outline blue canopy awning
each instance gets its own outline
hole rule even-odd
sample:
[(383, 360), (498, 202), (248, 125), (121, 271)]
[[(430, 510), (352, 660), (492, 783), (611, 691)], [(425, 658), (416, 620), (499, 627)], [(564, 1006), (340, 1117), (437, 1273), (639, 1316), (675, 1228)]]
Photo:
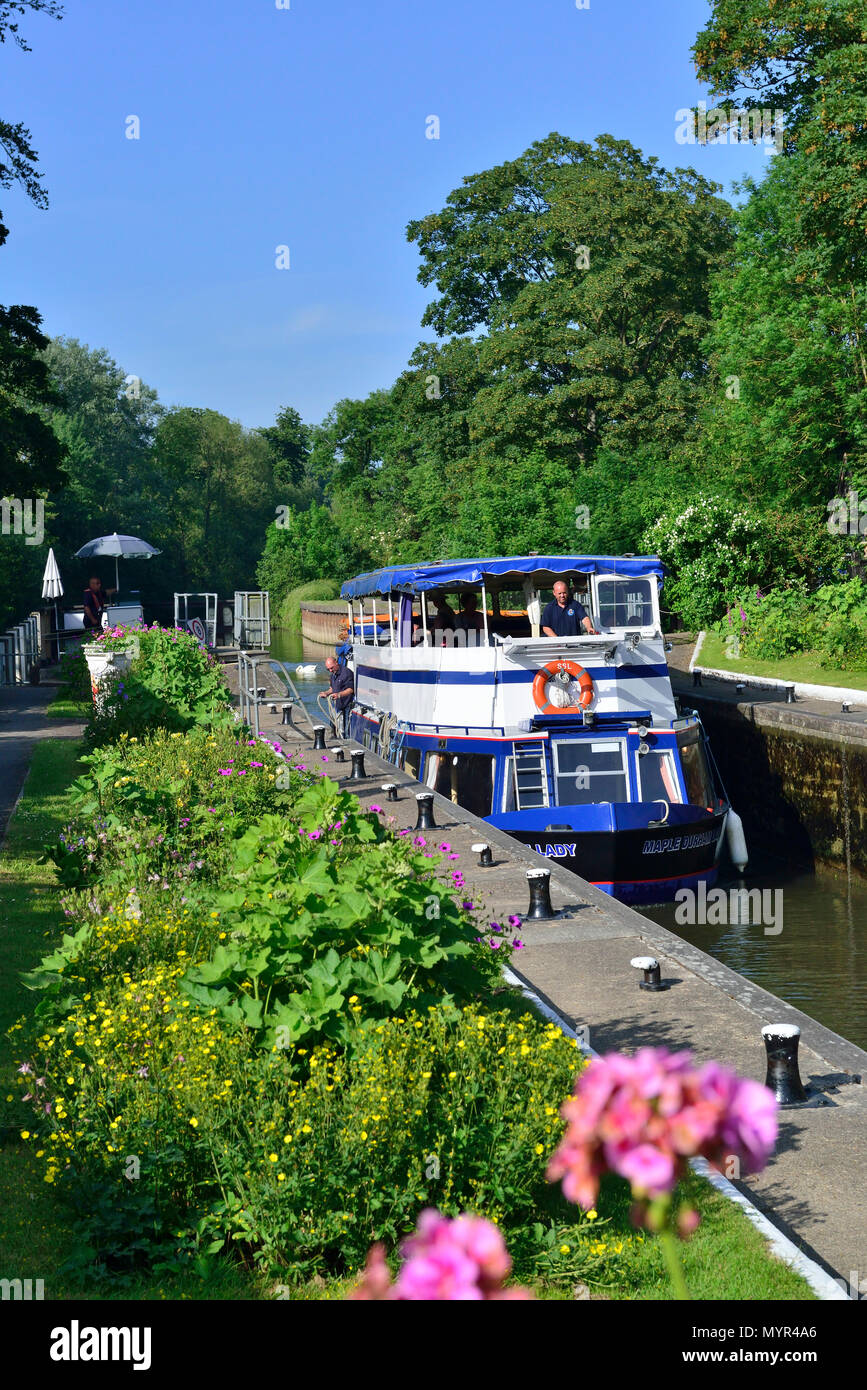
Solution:
[(520, 586), (526, 578), (532, 578), (536, 588), (549, 587), (559, 576), (587, 574), (633, 577), (655, 576), (661, 585), (665, 569), (657, 557), (572, 556), (535, 556), (446, 561), (442, 563), (395, 566), (366, 573), (344, 582), (340, 595), (347, 599), (404, 592), (409, 593), (441, 589), (479, 588), (482, 584), (493, 590)]

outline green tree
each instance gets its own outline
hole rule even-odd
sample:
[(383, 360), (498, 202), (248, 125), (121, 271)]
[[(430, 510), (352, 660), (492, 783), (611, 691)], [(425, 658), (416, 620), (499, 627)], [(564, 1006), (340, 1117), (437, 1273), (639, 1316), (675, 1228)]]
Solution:
[(803, 189), (810, 185), (815, 159), (799, 153), (775, 162), (762, 183), (745, 182), (749, 197), (738, 216), (739, 230), (732, 266), (716, 280), (713, 292), (715, 321), (706, 346), (712, 365), (712, 389), (705, 400), (703, 453), (734, 494), (767, 505), (785, 504), (790, 508), (813, 507), (817, 525), (827, 519), (826, 503), (856, 478), (859, 460), (867, 459), (867, 386), (860, 325), (867, 323), (867, 283), (845, 287), (833, 272), (833, 250), (826, 241), (806, 238), (801, 213)]
[[(39, 353), (49, 342), (40, 330), (41, 318), (34, 306), (0, 306), (0, 495), (34, 497), (60, 482), (63, 449), (42, 418), (40, 409), (55, 402)], [(17, 182), (37, 207), (47, 208), (47, 196), (37, 169), (38, 156), (32, 145), (30, 132), (22, 125), (0, 118), (0, 189), (8, 189)], [(52, 0), (0, 0), (0, 45), (9, 40), (26, 52), (30, 48), (20, 33), (17, 17), (31, 10), (60, 18), (62, 8)], [(9, 234), (0, 210), (0, 249)]]
[(470, 178), (448, 197), (445, 210), (408, 226), (408, 238), (418, 243), (424, 262), (418, 278), (442, 291), (423, 316), (439, 332), (485, 330), (478, 342), (478, 364), (485, 379), (466, 415), (469, 439), (478, 451), (503, 457), (511, 447), (524, 456), (538, 450), (574, 464), (590, 459), (599, 447), (628, 448), (653, 436), (673, 444), (690, 426), (705, 365), (701, 345), (709, 325), (709, 280), (732, 244), (732, 210), (716, 195), (719, 188), (692, 171), (667, 172), (628, 143), (603, 134), (593, 145), (552, 135), (515, 160)]
[(291, 492), (294, 497), (303, 497), (305, 492), (312, 501), (308, 467), (311, 450), (311, 430), (302, 420), (298, 412), (288, 405), (279, 411), (274, 426), (260, 428), (258, 432), (267, 443), (272, 454), (272, 469), (275, 485)]
[(214, 410), (185, 407), (169, 410), (158, 423), (155, 436), (153, 457), (159, 492), (152, 531), (162, 541), (176, 590), (231, 592), (251, 588), (269, 523), (273, 522), (280, 499), (275, 489), (271, 449), (259, 432), (248, 430)]

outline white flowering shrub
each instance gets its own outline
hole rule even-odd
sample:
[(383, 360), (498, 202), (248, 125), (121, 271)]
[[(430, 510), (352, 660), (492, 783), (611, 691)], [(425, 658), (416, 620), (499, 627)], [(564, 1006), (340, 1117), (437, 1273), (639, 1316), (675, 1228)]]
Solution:
[(767, 567), (766, 552), (770, 538), (765, 535), (760, 515), (751, 508), (717, 495), (705, 495), (666, 510), (644, 534), (641, 543), (646, 553), (657, 554), (671, 572), (666, 581), (667, 607), (677, 613), (688, 628), (706, 627), (719, 619), (725, 611), (727, 596), (743, 591), (761, 580)]

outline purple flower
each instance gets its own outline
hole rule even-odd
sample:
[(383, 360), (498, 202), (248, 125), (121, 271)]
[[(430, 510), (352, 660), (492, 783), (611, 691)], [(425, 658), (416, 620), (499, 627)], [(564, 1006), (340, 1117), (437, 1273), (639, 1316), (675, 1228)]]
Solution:
[(517, 950), (524, 949), (524, 944), (521, 940), (516, 938), (513, 943), (514, 949)]

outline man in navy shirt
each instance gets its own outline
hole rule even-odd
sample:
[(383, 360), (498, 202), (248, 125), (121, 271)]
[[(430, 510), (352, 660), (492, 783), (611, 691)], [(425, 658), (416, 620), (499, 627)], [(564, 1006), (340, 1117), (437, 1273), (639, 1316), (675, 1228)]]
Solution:
[(581, 635), (582, 629), (588, 633), (596, 632), (585, 608), (575, 600), (570, 600), (568, 586), (562, 579), (553, 585), (554, 598), (547, 605), (542, 615), (541, 626), (543, 635), (551, 637), (567, 637)]
[(332, 700), (340, 734), (344, 738), (348, 736), (348, 716), (354, 692), (354, 678), (349, 666), (340, 666), (334, 657), (328, 657), (325, 662), (329, 677), (330, 689), (326, 692)]

